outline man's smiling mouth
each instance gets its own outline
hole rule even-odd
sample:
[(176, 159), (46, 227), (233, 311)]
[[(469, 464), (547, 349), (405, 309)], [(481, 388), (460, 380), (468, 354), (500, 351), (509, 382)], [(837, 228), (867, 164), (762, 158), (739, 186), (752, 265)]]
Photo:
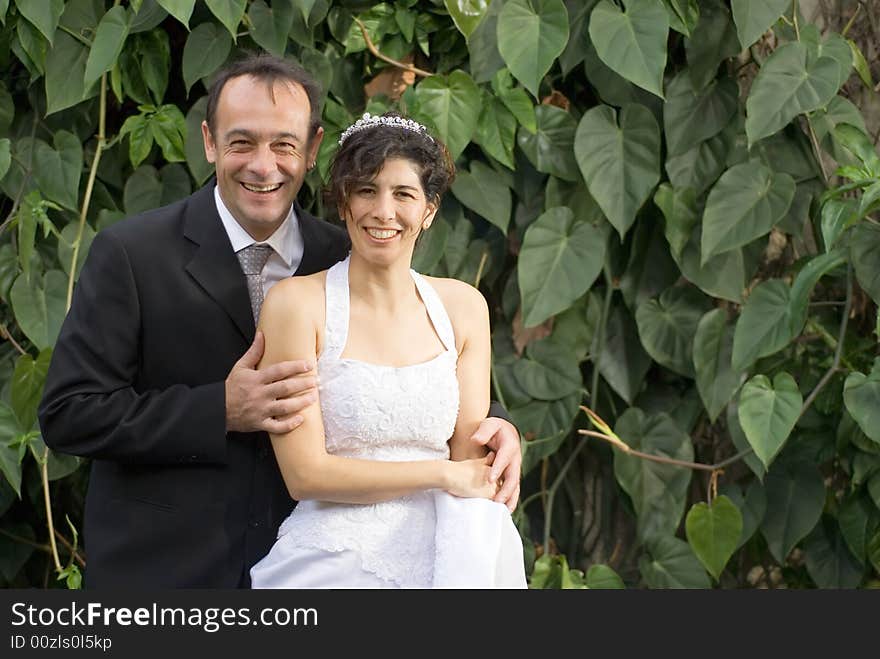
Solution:
[(241, 182), (242, 187), (252, 192), (261, 193), (269, 193), (273, 192), (281, 187), (282, 183), (269, 184), (265, 185), (260, 185)]

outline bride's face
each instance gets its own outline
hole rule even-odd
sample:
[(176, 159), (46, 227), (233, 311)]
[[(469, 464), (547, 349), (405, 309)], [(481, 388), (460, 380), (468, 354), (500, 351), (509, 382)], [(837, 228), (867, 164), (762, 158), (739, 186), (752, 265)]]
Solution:
[(427, 201), (416, 165), (408, 160), (400, 158), (389, 158), (373, 180), (357, 184), (349, 194), (347, 207), (343, 213), (352, 243), (352, 250), (367, 259), (387, 264), (402, 259), (411, 260), (415, 242), (421, 230), (429, 228), (437, 210), (436, 205)]

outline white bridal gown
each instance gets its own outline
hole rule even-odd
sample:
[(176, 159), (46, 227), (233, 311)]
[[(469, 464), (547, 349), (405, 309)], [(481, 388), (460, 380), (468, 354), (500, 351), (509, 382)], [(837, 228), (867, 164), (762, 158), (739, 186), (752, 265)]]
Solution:
[[(505, 505), (485, 499), (459, 498), (440, 490), (426, 490), (378, 504), (342, 504), (313, 501), (301, 501), (279, 529), (277, 540), (268, 554), (250, 570), (253, 588), (526, 588), (522, 542)], [(317, 362), (320, 383), (319, 392), (327, 452), (340, 456), (382, 461), (406, 461), (449, 458), (448, 438), (452, 435), (458, 412), (459, 396), (453, 328), (442, 302), (432, 286), (415, 271), (411, 272), (421, 299), (446, 350), (431, 361), (397, 368), (340, 357), (347, 340), (349, 315), (348, 258), (329, 269), (326, 281), (326, 322), (324, 348)]]

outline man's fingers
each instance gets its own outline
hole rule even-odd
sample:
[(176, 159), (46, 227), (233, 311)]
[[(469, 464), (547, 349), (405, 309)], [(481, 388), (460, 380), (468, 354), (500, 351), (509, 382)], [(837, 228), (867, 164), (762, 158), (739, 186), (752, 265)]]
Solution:
[[(264, 383), (272, 383), (291, 378), (312, 372), (314, 368), (312, 364), (306, 360), (294, 360), (276, 363), (260, 371), (261, 378)], [(310, 377), (314, 377), (313, 372)]]
[(494, 501), (504, 503), (511, 511), (515, 509), (518, 497), (519, 487), (519, 482), (518, 478), (511, 478), (507, 479), (504, 479), (502, 486), (494, 498)]
[(268, 385), (267, 391), (270, 397), (274, 399), (282, 399), (309, 392), (316, 389), (317, 383), (317, 379), (311, 375), (300, 375), (281, 380)]
[(475, 432), (471, 435), (470, 440), (476, 442), (481, 445), (486, 445), (492, 438), (500, 426), (498, 420), (490, 417), (483, 420)]
[(290, 432), (300, 426), (303, 422), (303, 417), (300, 415), (292, 415), (294, 416), (283, 418), (269, 418), (264, 421), (262, 425), (262, 429), (269, 433), (277, 435), (282, 435)]
[(264, 337), (262, 331), (257, 330), (254, 340), (251, 345), (238, 361), (236, 367), (255, 369), (259, 363), (264, 350)]
[[(512, 446), (508, 445), (503, 445), (496, 451), (496, 455), (490, 473), (490, 478), (493, 482), (498, 479), (502, 472), (510, 472), (510, 467), (514, 461), (515, 452)], [(507, 478), (511, 475), (506, 474)], [(516, 476), (518, 479), (518, 472)]]
[(313, 389), (298, 395), (276, 400), (271, 404), (269, 410), (272, 417), (286, 417), (300, 412), (308, 406), (316, 402), (318, 399), (317, 391)]

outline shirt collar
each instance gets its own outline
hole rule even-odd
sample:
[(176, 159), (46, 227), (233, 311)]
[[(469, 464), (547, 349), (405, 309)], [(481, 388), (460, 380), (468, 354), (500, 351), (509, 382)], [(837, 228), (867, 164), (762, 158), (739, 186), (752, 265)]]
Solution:
[(219, 187), (214, 186), (214, 195), (216, 207), (233, 249), (235, 253), (255, 243), (260, 242), (267, 244), (281, 257), (286, 266), (290, 267), (296, 257), (297, 244), (301, 244), (299, 224), (293, 205), (284, 221), (272, 235), (264, 241), (257, 241), (241, 226), (228, 209), (220, 196)]

